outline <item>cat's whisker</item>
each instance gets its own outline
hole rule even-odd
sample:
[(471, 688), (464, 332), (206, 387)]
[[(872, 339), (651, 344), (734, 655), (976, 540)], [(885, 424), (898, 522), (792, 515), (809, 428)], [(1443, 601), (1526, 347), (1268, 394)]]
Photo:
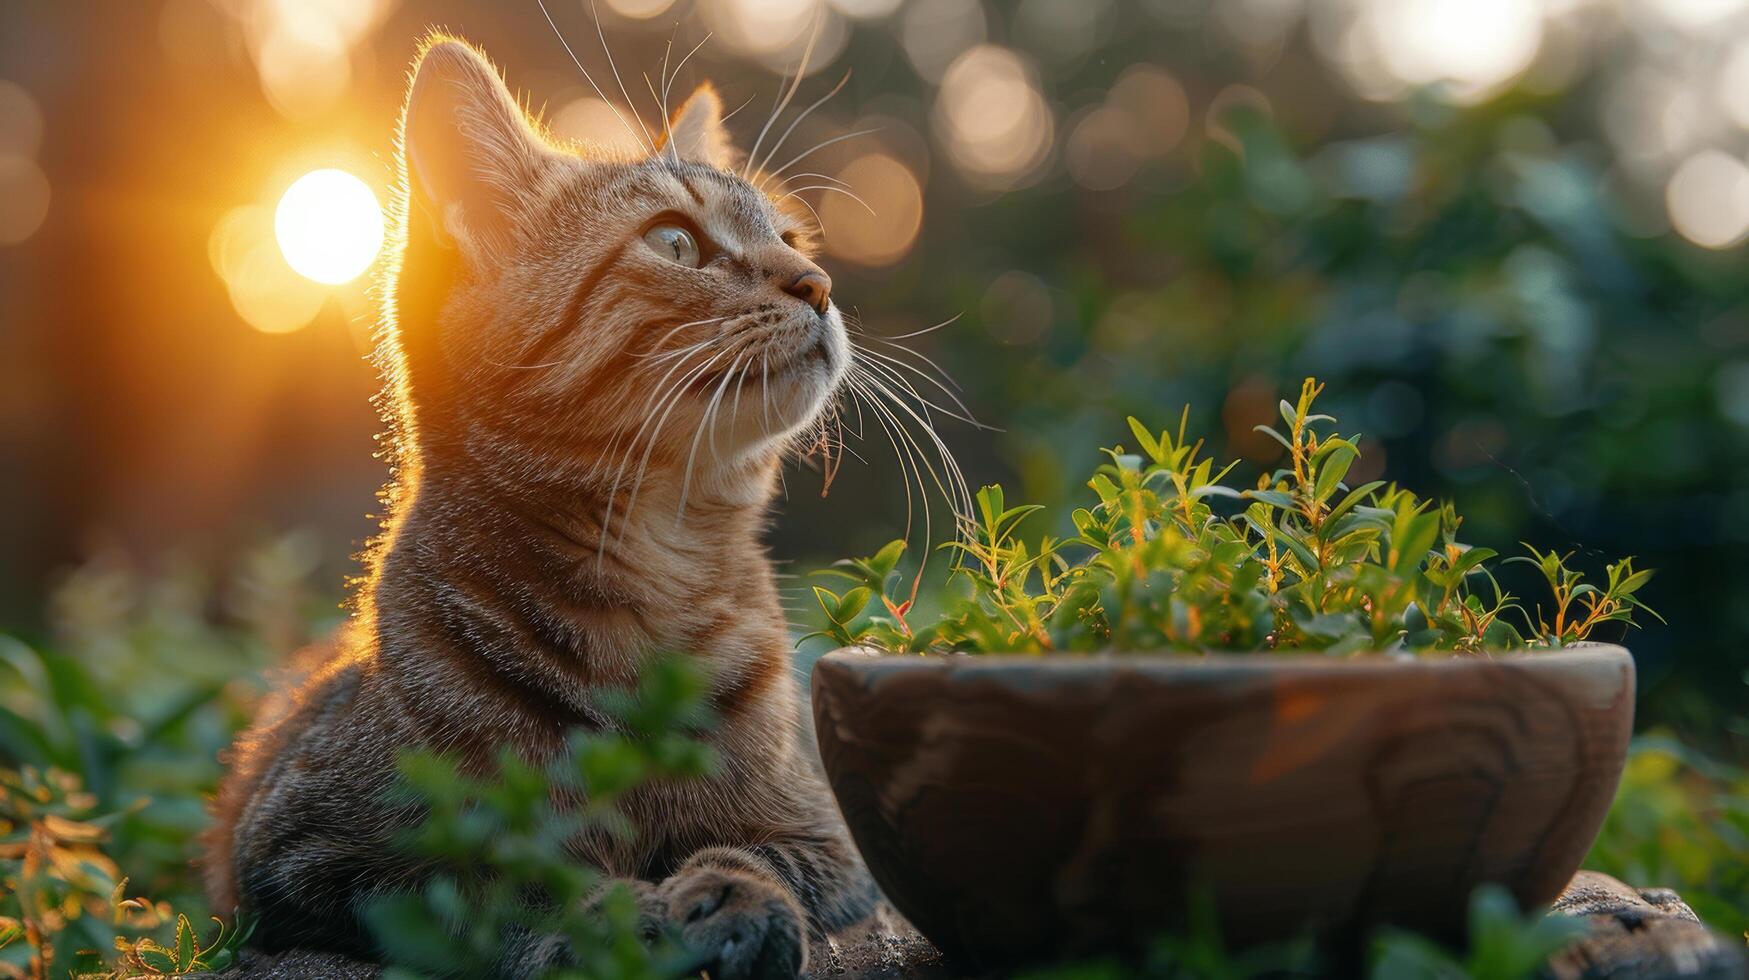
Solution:
[(622, 521), (622, 539), (639, 492), (648, 471), (648, 465), (656, 447), (658, 438), (669, 417), (684, 398), (686, 387), (733, 350), (723, 346), (699, 367), (673, 386), (672, 393), (661, 413), (655, 420), (655, 428), (651, 431), (644, 454), (627, 499), (626, 519)]
[[(663, 83), (661, 87), (661, 112), (666, 123), (670, 116), (668, 105), (672, 84), (677, 80), (681, 71), (694, 55), (714, 36), (714, 32), (706, 34), (674, 67), (671, 75), (667, 70), (668, 53), (665, 49), (664, 60)], [(672, 147), (672, 131), (669, 132), (669, 146)], [(673, 35), (671, 35), (668, 47), (672, 47)]]
[(917, 404), (925, 417), (933, 424), (933, 420), (928, 413), (932, 412), (961, 421), (978, 428), (983, 427), (967, 414), (960, 414), (933, 401), (919, 392), (909, 381), (890, 366), (872, 360), (863, 362), (863, 368), (872, 377), (878, 377), (892, 387), (899, 390), (894, 393), (907, 395)]
[(535, 370), (551, 368), (567, 363), (564, 359), (532, 364), (504, 363), (490, 357), (482, 356), (482, 360), (491, 366), (506, 370)]
[(759, 132), (748, 154), (747, 162), (742, 171), (742, 179), (749, 179), (756, 171), (752, 169), (754, 160), (759, 159), (759, 151), (772, 126), (781, 115), (796, 94), (826, 19), (822, 13), (816, 12), (810, 35), (793, 78)]
[(670, 329), (650, 345), (651, 351), (632, 355), (641, 360), (650, 360), (658, 363), (662, 361), (716, 342), (720, 338), (714, 337), (706, 338), (693, 344), (669, 351), (660, 350), (664, 344), (677, 333), (690, 327), (707, 325), (722, 322), (731, 318), (729, 315), (685, 322), (677, 325)]
[(871, 134), (879, 131), (879, 127), (870, 127), (823, 140), (787, 161), (784, 165), (769, 173), (769, 177), (776, 177), (785, 173), (797, 163), (822, 149), (850, 139)]
[[(894, 450), (896, 461), (900, 464), (906, 495), (906, 515), (904, 540), (911, 540), (914, 527), (917, 504), (921, 503), (925, 542), (932, 538), (932, 510), (922, 472), (921, 451), (894, 413), (880, 402), (880, 398), (858, 377), (847, 377), (847, 384), (860, 393), (874, 413)], [(926, 565), (928, 556), (926, 551), (921, 562)], [(916, 496), (912, 492), (913, 482), (917, 487)]]
[(864, 207), (872, 215), (878, 217), (878, 212), (858, 195), (848, 189), (826, 184), (814, 184), (793, 189), (778, 199), (780, 202), (810, 190), (832, 191), (846, 195)]
[(770, 426), (769, 371), (769, 353), (764, 353), (761, 359), (761, 386), (762, 408), (762, 433), (766, 440), (770, 440), (771, 430)]
[(630, 355), (634, 358), (656, 364), (683, 357), (688, 354), (701, 350), (715, 343), (719, 342), (719, 338), (711, 338), (668, 351), (643, 353)]
[(867, 388), (916, 422), (931, 439), (946, 472), (945, 478), (928, 459), (921, 446), (909, 430), (901, 426), (899, 432), (902, 438), (913, 447), (936, 489), (956, 512), (960, 512), (962, 499), (970, 499), (964, 490), (964, 482), (957, 463), (936, 435), (933, 426), (873, 376), (865, 374), (860, 379)]
[[(653, 394), (646, 402), (643, 412), (644, 420), (627, 445), (625, 455), (621, 460), (608, 491), (607, 506), (602, 525), (602, 550), (605, 551), (613, 510), (613, 503), (617, 498), (619, 486), (645, 432), (654, 424), (657, 428), (650, 433), (649, 443), (639, 468), (637, 479), (640, 483), (662, 424), (692, 380), (707, 370), (726, 350), (719, 350), (690, 369), (671, 386), (666, 387), (669, 378), (687, 364), (684, 359), (676, 363), (652, 386)], [(637, 484), (633, 485), (621, 523), (629, 522), (637, 491)], [(611, 449), (618, 450), (617, 436)], [(657, 410), (664, 409), (658, 421)]]
[(809, 178), (821, 179), (848, 188), (852, 186), (848, 182), (834, 176), (814, 171), (804, 171), (795, 173), (782, 178), (777, 182), (781, 185), (789, 182)]
[[(913, 396), (937, 411), (986, 431), (997, 430), (976, 420), (969, 409), (954, 390), (922, 370), (895, 357), (863, 347), (858, 347), (858, 352), (872, 359), (866, 363), (871, 367), (879, 366), (884, 368), (890, 378), (905, 386)], [(896, 368), (903, 368), (942, 391), (953, 403), (958, 410), (958, 414), (931, 401), (920, 394), (897, 372)]]
[(826, 242), (827, 238), (822, 218), (812, 204), (802, 197), (796, 197), (795, 200), (807, 209), (813, 217), (815, 222), (815, 226), (820, 236), (821, 242)]
[[(849, 69), (831, 90), (797, 114), (777, 140), (758, 163), (750, 165), (752, 173), (758, 175), (763, 164), (768, 163), (782, 147), (789, 137), (808, 116), (843, 89), (851, 77), (851, 73)], [(762, 177), (759, 185), (762, 189), (765, 181)]]
[[(958, 392), (963, 392), (963, 387), (938, 363), (918, 350), (873, 334), (863, 333), (862, 335), (866, 340), (883, 345), (900, 354), (906, 354), (917, 358), (930, 367), (943, 382)], [(913, 370), (921, 370), (914, 365), (900, 361)], [(858, 344), (859, 349), (873, 353), (869, 348)]]
[(676, 515), (677, 522), (683, 519), (693, 477), (693, 469), (701, 439), (709, 432), (711, 436), (712, 451), (715, 455), (715, 438), (714, 425), (715, 417), (730, 380), (734, 377), (742, 359), (738, 353), (709, 401), (693, 438), (683, 473), (681, 492)]
[(909, 339), (928, 334), (953, 324), (961, 318), (964, 314), (955, 314), (954, 316), (931, 326), (903, 334), (878, 338), (889, 342)]
[[(537, 4), (550, 28), (570, 58), (600, 99), (609, 107), (621, 124), (634, 139), (640, 139), (639, 133), (633, 130), (618, 107), (607, 96), (583, 64), (572, 48), (562, 31), (558, 28), (543, 0), (536, 0)], [(644, 137), (646, 143), (648, 134), (646, 130)], [(654, 146), (648, 148), (653, 152)]]
[(751, 95), (735, 108), (724, 115), (719, 122), (725, 124), (733, 117), (753, 102), (757, 97), (757, 93)]
[(664, 133), (663, 152), (673, 159), (678, 160), (677, 153), (674, 147), (673, 132), (663, 97), (658, 93), (657, 88), (647, 72), (641, 72), (642, 76), (651, 95), (661, 112), (662, 124)]
[(969, 488), (957, 460), (946, 446), (928, 419), (895, 393), (880, 378), (869, 372), (865, 366), (853, 362), (851, 374), (858, 374), (861, 382), (874, 392), (884, 396), (892, 407), (900, 411), (917, 423), (932, 442), (946, 475), (947, 483), (953, 487), (952, 492), (942, 484), (942, 478), (931, 464), (928, 470), (938, 489), (959, 514), (970, 514), (973, 509)]
[[(628, 107), (633, 106), (633, 102), (623, 82), (605, 38), (595, 0), (590, 0), (590, 8), (602, 49), (607, 59), (617, 85)], [(654, 155), (657, 151), (655, 140), (644, 123), (642, 117), (636, 114), (634, 108), (634, 117), (643, 133), (649, 152)]]
[[(747, 368), (742, 370), (736, 384), (731, 411), (731, 429), (739, 433), (739, 423), (738, 419), (740, 398), (747, 375), (751, 367), (751, 357), (749, 357)], [(713, 433), (712, 452), (715, 459), (715, 441)]]

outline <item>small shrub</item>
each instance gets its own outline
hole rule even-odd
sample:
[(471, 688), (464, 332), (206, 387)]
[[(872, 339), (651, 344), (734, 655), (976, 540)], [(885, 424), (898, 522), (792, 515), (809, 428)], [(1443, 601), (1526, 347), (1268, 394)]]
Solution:
[[(118, 814), (95, 815), (96, 800), (70, 772), (0, 769), (0, 976), (45, 980), (50, 977), (105, 978), (158, 977), (225, 969), (232, 964), (248, 930), (229, 930), (219, 920), (212, 940), (203, 944), (186, 914), (174, 914), (168, 904), (125, 897), (128, 883), (104, 848)], [(161, 945), (153, 936), (162, 936), (170, 945)]]
[(458, 758), (420, 751), (405, 753), (400, 762), (406, 800), (424, 810), (427, 818), (405, 839), (409, 852), (435, 871), (421, 891), (384, 896), (370, 908), (367, 918), (395, 977), (491, 976), (505, 951), (527, 937), (554, 938), (567, 942), (577, 962), (542, 973), (544, 978), (587, 977), (591, 980), (657, 980), (685, 973), (695, 960), (669, 937), (647, 934), (633, 895), (623, 887), (609, 887), (600, 872), (577, 861), (566, 844), (588, 834), (631, 835), (635, 830), (615, 805), (629, 792), (650, 780), (695, 778), (709, 772), (714, 762), (707, 746), (688, 735), (709, 721), (703, 702), (707, 684), (697, 666), (683, 658), (667, 658), (646, 667), (636, 694), (607, 705), (617, 726), (601, 732), (579, 732), (570, 739), (568, 750), (546, 765), (534, 766), (507, 749), (490, 777), (471, 776)]
[(1226, 482), (1236, 463), (1217, 468), (1184, 430), (1155, 432), (1132, 417), (1130, 427), (1140, 452), (1113, 447), (1087, 483), (1097, 500), (1071, 514), (1074, 536), (1024, 539), (1018, 529), (1038, 506), (1009, 504), (1000, 485), (977, 493), (977, 513), (963, 517), (959, 539), (942, 546), (957, 553), (953, 574), (963, 585), (937, 622), (912, 622), (912, 599), (897, 590), (905, 542), (894, 541), (869, 558), (848, 560), (820, 573), (848, 581), (845, 591), (814, 587), (827, 623), (816, 634), (842, 645), (871, 645), (893, 651), (1037, 652), (1114, 650), (1322, 650), (1336, 655), (1378, 650), (1469, 652), (1568, 645), (1589, 639), (1605, 623), (1633, 624), (1636, 611), (1655, 615), (1636, 597), (1652, 572), (1635, 569), (1631, 558), (1607, 566), (1605, 583), (1593, 584), (1568, 565), (1571, 556), (1529, 550), (1527, 561), (1548, 581), (1552, 602), (1528, 612), (1493, 577), (1498, 552), (1459, 540), (1462, 521), (1451, 504), (1436, 504), (1396, 485), (1375, 481), (1351, 487), (1344, 481), (1359, 455), (1360, 436), (1339, 436), (1334, 419), (1312, 410), (1322, 387), (1308, 378), (1296, 403), (1281, 402), (1282, 427), (1258, 426), (1285, 450), (1285, 465), (1243, 491)]

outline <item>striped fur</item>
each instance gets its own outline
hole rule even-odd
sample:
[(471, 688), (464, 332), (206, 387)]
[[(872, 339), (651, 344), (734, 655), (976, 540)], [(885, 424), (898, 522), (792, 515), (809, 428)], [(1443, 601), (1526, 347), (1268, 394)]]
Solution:
[[(681, 650), (708, 663), (720, 724), (711, 736), (722, 764), (710, 779), (645, 787), (626, 802), (639, 837), (574, 841), (575, 858), (643, 883), (647, 901), (719, 957), (713, 977), (791, 976), (805, 968), (806, 941), (865, 918), (877, 896), (804, 749), (786, 627), (761, 535), (783, 453), (807, 440), (847, 370), (850, 351), (837, 307), (818, 312), (792, 292), (798, 276), (816, 274), (800, 221), (732, 172), (715, 93), (701, 91), (677, 114), (668, 146), (630, 159), (551, 142), (508, 94), (493, 67), (464, 43), (434, 36), (421, 52), (402, 124), (403, 189), (379, 347), (394, 460), (383, 534), (367, 553), (349, 624), (278, 695), (234, 748), (208, 844), (205, 873), (215, 908), (240, 907), (261, 917), (255, 940), (266, 947), (315, 946), (370, 955), (356, 912), (373, 893), (418, 882), (419, 872), (391, 843), (414, 816), (385, 802), (397, 750), (415, 745), (459, 752), (483, 766), (507, 742), (533, 760), (552, 756), (573, 727), (604, 724), (598, 693), (629, 684), (650, 655)], [(696, 270), (663, 259), (641, 237), (651, 219), (668, 211), (687, 216), (721, 251), (716, 261)], [(506, 953), (506, 973), (528, 973), (547, 946)]]

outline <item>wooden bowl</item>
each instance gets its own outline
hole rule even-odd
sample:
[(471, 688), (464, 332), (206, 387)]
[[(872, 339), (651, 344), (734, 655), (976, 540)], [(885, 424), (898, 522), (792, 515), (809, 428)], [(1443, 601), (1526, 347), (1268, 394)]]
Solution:
[(811, 683), (817, 735), (830, 783), (861, 853), (890, 901), (944, 952), (967, 965), (987, 968), (1132, 948), (1183, 922), (1191, 902), (1212, 902), (1225, 940), (1235, 946), (1307, 935), (1334, 942), (1359, 941), (1375, 924), (1392, 923), (1437, 936), (1461, 936), (1471, 890), (1482, 882), (1500, 882), (1527, 908), (1553, 900), (1578, 867), (1600, 827), (1619, 780), (1632, 727), (1635, 673), (1627, 650), (1595, 645), (1555, 652), (1417, 659), (1382, 655), (1342, 659), (1314, 655), (882, 656), (843, 650), (821, 658)]

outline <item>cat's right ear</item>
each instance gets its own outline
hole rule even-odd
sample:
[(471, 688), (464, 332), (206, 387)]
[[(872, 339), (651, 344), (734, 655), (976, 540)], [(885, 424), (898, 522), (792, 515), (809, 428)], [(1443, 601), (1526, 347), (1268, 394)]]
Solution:
[(523, 200), (534, 195), (544, 169), (552, 164), (553, 156), (491, 64), (469, 44), (450, 38), (432, 37), (417, 60), (402, 122), (402, 149), (414, 207), (423, 206), (434, 216), (446, 236), (471, 250), (509, 239)]

